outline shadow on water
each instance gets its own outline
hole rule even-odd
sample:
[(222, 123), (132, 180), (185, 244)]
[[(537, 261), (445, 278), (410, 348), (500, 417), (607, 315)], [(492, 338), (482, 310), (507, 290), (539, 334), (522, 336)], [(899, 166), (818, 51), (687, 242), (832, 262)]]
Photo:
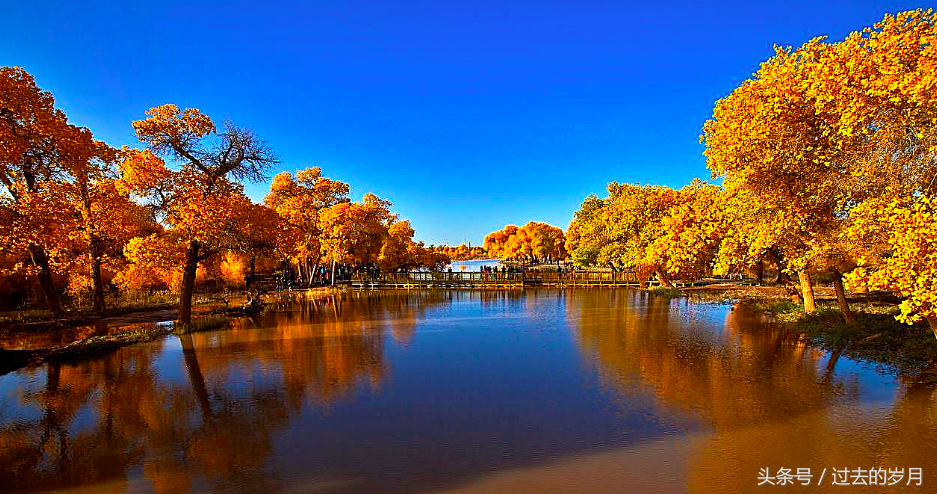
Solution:
[(937, 458), (937, 410), (932, 389), (907, 389), (844, 358), (835, 361), (759, 317), (721, 306), (699, 305), (632, 290), (584, 290), (356, 292), (288, 305), (254, 320), (240, 320), (229, 330), (199, 333), (123, 348), (112, 354), (72, 365), (51, 364), (0, 377), (0, 490), (18, 492), (87, 487), (97, 491), (334, 492), (422, 492), (444, 488), (457, 492), (529, 490), (541, 492), (614, 491), (628, 485), (661, 491), (732, 492), (755, 486), (758, 469), (768, 465), (796, 467), (923, 467), (920, 458)]

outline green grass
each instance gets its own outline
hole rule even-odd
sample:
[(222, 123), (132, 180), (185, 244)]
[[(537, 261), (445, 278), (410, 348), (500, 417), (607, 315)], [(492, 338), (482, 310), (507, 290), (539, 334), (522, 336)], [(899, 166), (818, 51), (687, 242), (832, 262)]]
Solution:
[(683, 292), (678, 288), (672, 287), (670, 288), (662, 287), (654, 287), (647, 290), (649, 294), (650, 293), (655, 295), (662, 296), (670, 298), (677, 298), (683, 296)]
[(833, 352), (839, 352), (851, 358), (875, 364), (904, 376), (933, 380), (937, 375), (937, 340), (929, 328), (921, 324), (910, 326), (899, 322), (894, 318), (897, 308), (877, 306), (869, 307), (860, 306), (853, 309), (858, 322), (851, 325), (845, 323), (839, 310), (833, 307), (822, 307), (812, 314), (802, 314), (789, 325), (792, 329), (805, 335), (810, 343)]
[(177, 322), (174, 325), (173, 332), (177, 334), (181, 334), (213, 330), (223, 328), (227, 326), (230, 320), (227, 316), (213, 315), (212, 315), (194, 319), (189, 325), (182, 325)]
[(804, 309), (803, 305), (795, 302), (788, 298), (775, 298), (771, 299), (764, 299), (751, 301), (753, 309), (775, 315), (777, 319), (786, 322), (796, 321), (804, 315)]
[(894, 319), (899, 311), (897, 305), (878, 302), (863, 302), (849, 304), (857, 320), (855, 324), (847, 324), (835, 301), (825, 301), (817, 307), (817, 311), (811, 314), (805, 313), (803, 305), (784, 297), (767, 298), (743, 298), (737, 301), (753, 310), (773, 315), (780, 322), (795, 332), (803, 334), (810, 345), (877, 366), (881, 371), (894, 373), (918, 382), (937, 383), (937, 342), (931, 329), (924, 324), (909, 326)]

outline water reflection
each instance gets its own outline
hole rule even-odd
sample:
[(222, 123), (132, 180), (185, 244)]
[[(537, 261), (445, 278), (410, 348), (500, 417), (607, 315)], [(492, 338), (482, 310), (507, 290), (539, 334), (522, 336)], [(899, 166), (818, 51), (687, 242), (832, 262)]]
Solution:
[(937, 406), (933, 389), (908, 389), (845, 358), (835, 362), (754, 314), (623, 290), (356, 292), (293, 303), (259, 318), (240, 320), (227, 330), (193, 334), (125, 348), (104, 357), (72, 365), (51, 365), (0, 376), (0, 490), (16, 492), (89, 488), (93, 491), (334, 492), (592, 492), (651, 491), (733, 492), (755, 489), (758, 469), (768, 466), (826, 468), (923, 467), (926, 486), (937, 466)]
[[(705, 306), (695, 306), (684, 301), (646, 295), (636, 291), (609, 291), (596, 292), (594, 297), (569, 299), (568, 319), (581, 337), (581, 347), (599, 362), (601, 371), (614, 387), (627, 390), (642, 385), (652, 386), (656, 397), (668, 406), (695, 411), (717, 429), (732, 427), (804, 413), (828, 406), (829, 402), (845, 394), (857, 395), (856, 383), (824, 379), (824, 369), (817, 365), (825, 353), (807, 347), (782, 330), (751, 314), (738, 310), (725, 311), (724, 325), (717, 332)], [(609, 312), (606, 307), (620, 308)]]
[[(850, 362), (851, 369), (836, 371), (837, 357), (831, 358), (825, 352), (807, 347), (802, 340), (756, 315), (742, 310), (725, 311), (723, 327), (715, 329), (707, 317), (713, 308), (693, 305), (684, 300), (665, 300), (636, 292), (606, 291), (569, 301), (568, 318), (578, 331), (583, 351), (596, 362), (608, 386), (628, 397), (636, 387), (650, 386), (664, 407), (691, 411), (713, 429), (710, 433), (692, 438), (687, 456), (688, 490), (696, 492), (734, 492), (741, 486), (754, 489), (758, 470), (765, 467), (812, 468), (817, 482), (823, 469), (844, 468), (897, 468), (922, 467), (925, 473), (937, 467), (937, 395), (932, 388), (899, 388), (894, 380)], [(611, 312), (607, 319), (595, 315), (608, 312), (605, 307), (627, 308)], [(881, 487), (865, 486), (873, 491)]]

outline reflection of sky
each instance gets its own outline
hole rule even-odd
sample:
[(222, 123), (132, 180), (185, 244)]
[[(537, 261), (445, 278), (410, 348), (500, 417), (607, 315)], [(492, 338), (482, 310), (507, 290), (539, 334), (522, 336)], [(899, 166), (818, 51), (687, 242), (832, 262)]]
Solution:
[(34, 390), (45, 384), (45, 371), (41, 369), (32, 369), (30, 370), (22, 370), (15, 373), (10, 373), (0, 376), (0, 426), (20, 420), (33, 420), (41, 415), (41, 411), (34, 406), (25, 404), (21, 399), (27, 390)]
[(169, 337), (163, 341), (162, 350), (153, 357), (153, 367), (158, 373), (161, 383), (168, 385), (189, 386), (189, 379), (182, 358), (182, 349), (180, 341), (177, 337)]
[[(897, 378), (882, 371), (874, 365), (853, 360), (846, 357), (840, 357), (836, 364), (834, 375), (835, 380), (845, 382), (852, 382), (860, 384), (856, 386), (859, 392), (859, 400), (863, 402), (883, 402), (883, 405), (891, 406), (900, 391), (900, 386)], [(824, 359), (816, 364), (825, 369), (829, 356)]]

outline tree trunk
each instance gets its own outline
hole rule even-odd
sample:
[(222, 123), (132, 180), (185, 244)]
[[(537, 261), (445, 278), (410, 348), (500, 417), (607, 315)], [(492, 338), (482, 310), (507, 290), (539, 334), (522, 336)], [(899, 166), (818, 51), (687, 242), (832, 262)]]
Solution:
[(661, 286), (667, 288), (673, 288), (673, 284), (671, 283), (669, 279), (666, 275), (662, 270), (658, 269), (655, 273), (659, 281)]
[(330, 283), (333, 287), (335, 284), (335, 266), (336, 264), (334, 260), (332, 260), (331, 268), (331, 272)]
[(31, 243), (28, 247), (33, 264), (39, 268), (38, 278), (46, 300), (48, 309), (57, 316), (63, 315), (63, 311), (54, 284), (51, 271), (47, 257), (42, 247)]
[(826, 365), (826, 371), (822, 379), (822, 382), (827, 383), (831, 381), (834, 374), (837, 363), (843, 351), (843, 347), (839, 347), (832, 352), (830, 356)]
[(798, 273), (800, 278), (802, 295), (804, 300), (804, 309), (806, 313), (814, 313), (816, 310), (815, 300), (812, 281), (808, 272), (802, 271)]
[(195, 394), (202, 413), (205, 418), (212, 418), (213, 413), (204, 377), (201, 371), (195, 350), (191, 334), (183, 334), (179, 337), (182, 348), (185, 366), (190, 379), (190, 383)]
[(253, 253), (250, 258), (248, 268), (248, 272), (245, 277), (245, 290), (247, 293), (249, 302), (251, 298), (251, 287), (254, 283), (255, 275), (255, 261), (256, 257)]
[(200, 245), (198, 241), (193, 240), (189, 244), (187, 250), (180, 297), (179, 316), (180, 324), (187, 327), (191, 322), (192, 299), (193, 299), (196, 274), (197, 270)]
[(928, 316), (926, 319), (935, 336), (936, 339), (937, 337), (937, 316)]
[(777, 274), (775, 280), (775, 284), (779, 284), (783, 283), (783, 277), (784, 273), (783, 268), (781, 261), (776, 258), (775, 261), (776, 268), (777, 270)]
[(774, 282), (778, 285), (784, 283), (784, 263), (781, 256), (780, 252), (775, 247), (769, 250), (777, 271), (777, 274)]
[(843, 277), (841, 272), (835, 269), (832, 270), (834, 286), (838, 303), (846, 323), (851, 325), (857, 323), (855, 316), (851, 310), (847, 301), (843, 281)]
[(764, 260), (759, 260), (754, 269), (755, 273), (755, 278), (760, 285), (764, 283)]
[(105, 305), (104, 290), (101, 269), (101, 250), (100, 239), (95, 236), (91, 239), (90, 244), (91, 277), (93, 289), (93, 312), (101, 314), (105, 309)]
[(832, 352), (826, 366), (828, 372), (831, 373), (833, 372), (840, 356), (841, 356), (843, 350), (842, 348), (838, 348)]

